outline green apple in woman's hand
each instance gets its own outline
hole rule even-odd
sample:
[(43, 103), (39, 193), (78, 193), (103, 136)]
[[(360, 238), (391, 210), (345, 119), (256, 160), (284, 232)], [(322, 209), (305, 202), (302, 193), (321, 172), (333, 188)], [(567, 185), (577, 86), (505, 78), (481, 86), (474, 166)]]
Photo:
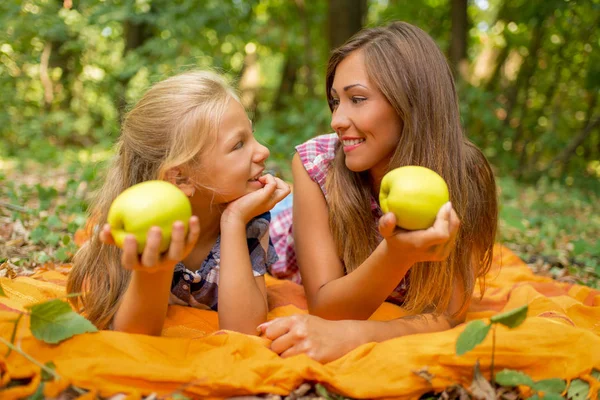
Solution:
[(441, 207), (450, 200), (447, 184), (442, 177), (430, 169), (419, 166), (405, 166), (389, 171), (382, 180), (379, 197), (381, 209), (385, 213), (392, 212), (396, 215), (397, 226), (409, 230), (417, 230), (426, 229), (432, 226)]
[(165, 181), (153, 180), (140, 183), (130, 187), (121, 193), (112, 203), (108, 214), (107, 221), (110, 226), (112, 235), (117, 246), (122, 248), (126, 235), (131, 234), (135, 236), (138, 246), (137, 251), (141, 254), (144, 249), (148, 230), (155, 225), (162, 229), (162, 239), (160, 247), (160, 253), (168, 249), (171, 237), (172, 226), (175, 221), (182, 221), (187, 235), (188, 225), (192, 212), (188, 197), (177, 186)]

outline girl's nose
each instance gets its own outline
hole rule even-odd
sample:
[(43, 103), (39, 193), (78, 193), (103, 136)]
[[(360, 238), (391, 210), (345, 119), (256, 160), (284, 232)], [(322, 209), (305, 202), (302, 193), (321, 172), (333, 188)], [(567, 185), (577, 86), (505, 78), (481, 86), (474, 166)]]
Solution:
[(257, 141), (256, 144), (257, 144), (257, 148), (255, 152), (254, 162), (258, 163), (262, 163), (263, 162), (269, 157), (270, 153), (269, 149), (265, 146), (261, 144)]

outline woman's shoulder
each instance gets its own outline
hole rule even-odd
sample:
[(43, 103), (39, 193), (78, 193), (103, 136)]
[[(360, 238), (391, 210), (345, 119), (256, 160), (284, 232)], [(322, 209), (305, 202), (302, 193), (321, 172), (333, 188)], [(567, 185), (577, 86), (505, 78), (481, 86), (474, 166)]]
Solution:
[(302, 163), (312, 180), (316, 182), (322, 187), (324, 187), (325, 177), (329, 168), (329, 165), (334, 158), (336, 149), (339, 142), (337, 134), (329, 134), (321, 135), (311, 139), (296, 147), (299, 156)]
[(297, 146), (296, 149), (302, 161), (313, 162), (318, 158), (323, 158), (332, 159), (334, 156), (336, 147), (339, 142), (337, 134), (333, 133), (329, 134), (326, 134), (315, 137)]

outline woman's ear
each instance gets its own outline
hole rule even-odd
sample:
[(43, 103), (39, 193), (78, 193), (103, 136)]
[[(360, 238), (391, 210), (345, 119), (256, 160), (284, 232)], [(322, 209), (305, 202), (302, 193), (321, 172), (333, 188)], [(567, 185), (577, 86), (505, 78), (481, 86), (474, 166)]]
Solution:
[(192, 197), (195, 193), (195, 187), (192, 181), (189, 177), (184, 175), (180, 168), (172, 168), (166, 173), (165, 180), (173, 184), (183, 191), (187, 197)]

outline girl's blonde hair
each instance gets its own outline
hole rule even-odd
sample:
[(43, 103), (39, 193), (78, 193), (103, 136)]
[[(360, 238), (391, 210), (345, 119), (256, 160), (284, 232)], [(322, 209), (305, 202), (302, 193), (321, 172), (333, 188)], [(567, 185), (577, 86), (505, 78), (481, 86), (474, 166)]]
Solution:
[[(219, 125), (228, 103), (232, 99), (238, 100), (235, 92), (222, 77), (210, 71), (190, 71), (169, 78), (153, 85), (126, 115), (122, 123), (121, 134), (116, 147), (116, 156), (109, 169), (104, 183), (90, 207), (89, 217), (95, 226), (101, 226), (106, 223), (108, 211), (114, 199), (128, 187), (147, 180), (164, 179), (168, 171), (175, 167), (190, 167), (197, 166), (202, 155), (208, 147), (215, 143)], [(121, 250), (114, 246), (104, 244), (99, 240), (98, 229), (91, 233), (90, 240), (76, 253), (67, 283), (67, 293), (83, 293), (79, 298), (72, 298), (72, 304), (100, 329), (108, 327), (116, 311), (122, 296), (128, 286), (131, 273), (120, 265)]]
[[(410, 311), (419, 312), (429, 310), (437, 313), (447, 308), (452, 296), (453, 284), (457, 279), (463, 284), (465, 295), (461, 311), (467, 306), (477, 277), (485, 274), (490, 266), (497, 220), (496, 188), (494, 179), (485, 156), (465, 138), (460, 121), (458, 99), (452, 74), (446, 59), (430, 36), (420, 29), (405, 22), (396, 22), (387, 26), (362, 30), (331, 54), (327, 68), (326, 93), (333, 112), (331, 90), (337, 66), (351, 53), (358, 50), (363, 51), (367, 72), (371, 81), (377, 86), (401, 118), (403, 125), (398, 144), (389, 164), (388, 170), (407, 165), (418, 165), (430, 168), (440, 174), (447, 182), (452, 203), (462, 223), (454, 250), (445, 262), (421, 262), (411, 268), (409, 289), (405, 306)], [(340, 256), (349, 272), (359, 266), (373, 251), (381, 239), (373, 220), (370, 204), (372, 186), (367, 172), (354, 173), (345, 166), (345, 154), (339, 145), (326, 182), (329, 208), (329, 222)], [(473, 271), (473, 254), (477, 254), (477, 271)]]

